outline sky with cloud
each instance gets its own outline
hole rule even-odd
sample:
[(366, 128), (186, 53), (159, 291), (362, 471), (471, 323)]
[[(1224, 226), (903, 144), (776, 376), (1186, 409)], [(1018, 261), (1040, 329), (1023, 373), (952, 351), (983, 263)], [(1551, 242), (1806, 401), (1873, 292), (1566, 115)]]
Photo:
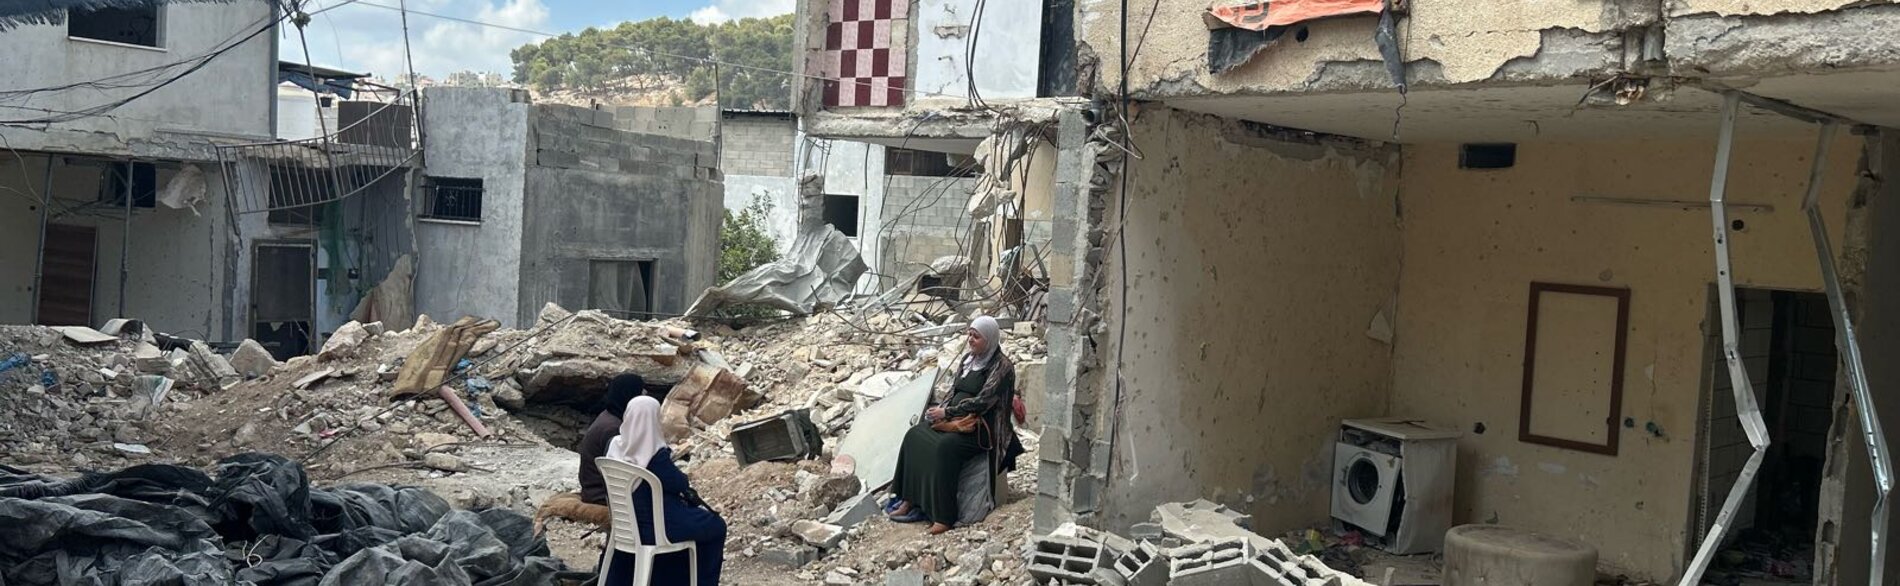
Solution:
[[(738, 18), (771, 16), (792, 12), (794, 0), (407, 0), (409, 10), (440, 14), (527, 30), (552, 33), (577, 32), (589, 27), (614, 27), (621, 22), (659, 17), (688, 18), (700, 22), (718, 22)], [(344, 5), (343, 0), (314, 0), (307, 10), (317, 14), (300, 35), (295, 27), (284, 26), (280, 55), (284, 60), (303, 62), (306, 44), (311, 63), (394, 79), (406, 70), (401, 18), (398, 12), (380, 6), (396, 7), (398, 0), (362, 0)], [(513, 70), (508, 53), (516, 47), (543, 39), (539, 35), (410, 13), (408, 19), (410, 47), (417, 73), (439, 78), (451, 72), (466, 70), (494, 72), (507, 76)]]

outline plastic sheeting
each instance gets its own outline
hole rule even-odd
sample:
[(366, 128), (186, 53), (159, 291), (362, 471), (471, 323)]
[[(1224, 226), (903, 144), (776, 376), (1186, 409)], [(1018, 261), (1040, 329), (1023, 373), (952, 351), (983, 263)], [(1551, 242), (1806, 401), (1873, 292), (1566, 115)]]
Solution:
[(1205, 20), (1210, 29), (1226, 27), (1263, 31), (1271, 27), (1284, 26), (1318, 19), (1343, 16), (1381, 13), (1385, 8), (1384, 0), (1272, 0), (1209, 8)]
[(856, 247), (849, 238), (827, 224), (822, 231), (807, 232), (798, 238), (785, 259), (758, 267), (735, 278), (724, 286), (708, 289), (686, 313), (690, 317), (708, 316), (725, 307), (752, 305), (774, 308), (800, 315), (807, 315), (839, 302), (851, 294), (859, 277), (868, 270)]
[(0, 528), (0, 584), (174, 585), (189, 586), (252, 583), (260, 585), (401, 584), (520, 586), (552, 584), (562, 564), (550, 555), (545, 541), (532, 535), (531, 519), (508, 510), (454, 511), (440, 498), (422, 489), (361, 484), (325, 489), (311, 488), (301, 466), (275, 455), (243, 454), (219, 461), (212, 476), (191, 468), (153, 464), (62, 480), (0, 468)]

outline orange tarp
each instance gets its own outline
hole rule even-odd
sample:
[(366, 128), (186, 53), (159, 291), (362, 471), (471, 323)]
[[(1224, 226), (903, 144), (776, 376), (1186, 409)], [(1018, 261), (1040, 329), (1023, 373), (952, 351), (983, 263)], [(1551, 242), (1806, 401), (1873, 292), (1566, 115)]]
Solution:
[(1245, 4), (1210, 8), (1208, 23), (1210, 28), (1235, 27), (1258, 31), (1277, 26), (1283, 26), (1317, 19), (1360, 14), (1376, 14), (1384, 11), (1384, 0), (1274, 0), (1270, 2), (1254, 2)]

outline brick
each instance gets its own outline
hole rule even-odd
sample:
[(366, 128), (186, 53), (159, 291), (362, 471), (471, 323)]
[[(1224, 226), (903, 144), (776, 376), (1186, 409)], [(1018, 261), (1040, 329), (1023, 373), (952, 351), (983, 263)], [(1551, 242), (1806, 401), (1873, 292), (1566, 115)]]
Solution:
[(1122, 579), (1127, 586), (1162, 586), (1168, 584), (1170, 577), (1170, 569), (1169, 558), (1151, 541), (1142, 541), (1116, 559), (1111, 567)]

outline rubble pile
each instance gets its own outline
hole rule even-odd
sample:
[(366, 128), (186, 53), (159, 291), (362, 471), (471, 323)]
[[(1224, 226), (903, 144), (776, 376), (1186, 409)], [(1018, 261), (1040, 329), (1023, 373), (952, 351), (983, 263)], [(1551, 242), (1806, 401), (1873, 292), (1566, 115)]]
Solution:
[[(162, 350), (149, 335), (130, 330), (110, 333), (27, 327), (0, 330), (0, 447), (15, 465), (46, 474), (80, 473), (146, 462), (209, 466), (234, 453), (277, 453), (306, 471), (314, 484), (373, 482), (417, 486), (439, 495), (452, 507), (529, 513), (555, 494), (577, 490), (575, 441), (612, 376), (634, 371), (665, 393), (663, 415), (668, 438), (700, 493), (729, 521), (732, 582), (878, 583), (919, 572), (935, 583), (982, 584), (1020, 582), (1036, 477), (1034, 461), (1026, 456), (1007, 476), (1002, 498), (985, 520), (943, 536), (926, 536), (921, 527), (884, 522), (871, 484), (844, 440), (856, 433), (893, 454), (928, 393), (942, 390), (963, 349), (966, 318), (940, 302), (930, 310), (867, 310), (863, 316), (831, 312), (738, 329), (707, 323), (626, 321), (592, 310), (571, 312), (550, 304), (533, 323), (517, 330), (468, 321), (445, 325), (420, 315), (413, 328), (391, 332), (378, 323), (344, 325), (314, 354), (279, 363), (253, 340), (219, 356), (201, 342), (167, 339)], [(591, 567), (604, 535), (582, 524), (557, 521), (547, 527), (551, 552), (577, 567)], [(1042, 362), (1047, 351), (1034, 323), (1006, 321), (1005, 351), (1019, 366)], [(734, 429), (777, 429), (785, 441), (744, 447), (750, 457), (739, 459)], [(1025, 426), (1017, 431), (1029, 454), (1035, 452), (1038, 438)]]
[(158, 338), (134, 323), (115, 319), (110, 334), (84, 327), (0, 326), (0, 394), (0, 453), (6, 453), (9, 465), (38, 469), (88, 468), (119, 465), (148, 458), (152, 449), (145, 444), (156, 436), (149, 425), (168, 416), (162, 412), (181, 401), (215, 391), (237, 379), (229, 364), (201, 342), (168, 342), (169, 350), (159, 347)]

